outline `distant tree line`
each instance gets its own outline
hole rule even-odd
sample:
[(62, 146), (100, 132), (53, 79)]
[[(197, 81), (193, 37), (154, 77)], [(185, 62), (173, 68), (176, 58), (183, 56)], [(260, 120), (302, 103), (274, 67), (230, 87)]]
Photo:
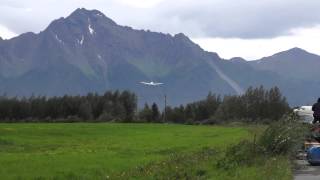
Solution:
[(242, 95), (222, 96), (209, 93), (206, 99), (188, 104), (175, 107), (167, 106), (165, 110), (161, 112), (155, 102), (150, 107), (147, 103), (140, 111), (137, 111), (137, 98), (135, 94), (128, 91), (113, 91), (115, 92), (108, 91), (102, 95), (90, 93), (84, 96), (70, 96), (56, 97), (32, 96), (28, 98), (11, 98), (4, 96), (0, 97), (0, 122), (111, 122), (129, 122), (162, 123), (199, 124), (214, 124), (234, 121), (253, 122), (264, 122), (277, 121), (286, 113), (290, 111), (290, 107), (278, 88), (276, 87), (267, 90), (262, 87), (256, 88), (251, 87)]
[(268, 123), (272, 121), (277, 121), (285, 114), (291, 110), (285, 98), (277, 87), (267, 90), (262, 86), (256, 88), (249, 87), (243, 95), (224, 96), (223, 98), (219, 95), (209, 93), (206, 99), (200, 101), (177, 107), (166, 107), (165, 116), (158, 113), (156, 104), (153, 104), (151, 108), (146, 104), (143, 110), (139, 114), (140, 120), (144, 120), (147, 122), (161, 122), (165, 121), (174, 123), (197, 124), (214, 124), (233, 121), (264, 123)]
[(134, 120), (137, 107), (137, 99), (136, 95), (128, 91), (121, 92), (117, 91), (113, 92), (109, 91), (102, 95), (88, 93), (86, 96), (74, 96), (52, 97), (48, 98), (43, 96), (36, 97), (32, 96), (29, 98), (9, 98), (5, 96), (0, 97), (0, 122), (66, 122), (89, 121), (119, 121), (130, 122)]

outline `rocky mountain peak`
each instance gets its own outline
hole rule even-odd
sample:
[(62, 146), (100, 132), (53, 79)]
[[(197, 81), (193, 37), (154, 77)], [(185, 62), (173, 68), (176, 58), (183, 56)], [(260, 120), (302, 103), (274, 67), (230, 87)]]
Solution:
[(46, 30), (49, 31), (62, 31), (68, 27), (67, 29), (72, 29), (76, 28), (79, 33), (79, 29), (82, 30), (88, 30), (90, 34), (94, 34), (94, 26), (102, 25), (102, 26), (106, 27), (111, 26), (115, 26), (117, 25), (114, 21), (107, 17), (101, 12), (97, 10), (88, 10), (84, 8), (78, 8), (67, 17), (66, 18), (62, 17), (58, 19), (53, 21), (48, 27)]
[(182, 33), (179, 33), (173, 36), (178, 39), (188, 39), (189, 41), (189, 39), (186, 35)]
[(308, 55), (310, 55), (310, 53), (303, 49), (296, 47), (293, 48), (282, 52), (280, 52), (274, 55), (275, 56), (289, 56), (298, 57)]
[(110, 25), (117, 25), (114, 21), (106, 16), (101, 12), (97, 10), (88, 10), (84, 8), (78, 8), (66, 18), (75, 21), (93, 21), (97, 22), (98, 21), (102, 23), (104, 23)]
[(298, 47), (295, 47), (288, 50), (290, 52), (305, 52), (307, 51)]
[(230, 61), (240, 63), (246, 63), (247, 62), (244, 58), (238, 57), (234, 57), (230, 59)]

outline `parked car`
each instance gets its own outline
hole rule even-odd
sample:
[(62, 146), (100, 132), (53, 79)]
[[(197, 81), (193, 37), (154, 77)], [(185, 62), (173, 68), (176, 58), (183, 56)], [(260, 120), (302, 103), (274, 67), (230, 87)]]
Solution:
[(307, 151), (307, 161), (312, 165), (320, 165), (320, 146), (314, 146), (310, 147)]

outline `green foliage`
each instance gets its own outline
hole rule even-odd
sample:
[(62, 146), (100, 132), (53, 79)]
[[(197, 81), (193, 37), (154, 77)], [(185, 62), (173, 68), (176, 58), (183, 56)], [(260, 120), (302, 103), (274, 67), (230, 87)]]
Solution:
[(217, 162), (217, 166), (218, 168), (222, 168), (226, 170), (229, 170), (240, 166), (247, 165), (245, 166), (252, 165), (256, 160), (257, 156), (256, 145), (248, 140), (244, 140), (238, 144), (232, 146), (228, 148), (227, 149), (224, 157)]
[(167, 121), (177, 123), (190, 123), (190, 124), (209, 119), (210, 117), (214, 115), (217, 109), (221, 103), (221, 99), (220, 96), (215, 95), (210, 92), (205, 100), (188, 104), (185, 106), (182, 105), (178, 107), (172, 108), (169, 105), (166, 110), (167, 120)]
[[(227, 148), (225, 155), (217, 161), (216, 167), (225, 170), (233, 170), (240, 167), (244, 167), (249, 168), (262, 166), (266, 164), (266, 162), (270, 163), (275, 162), (280, 158), (286, 158), (287, 163), (286, 168), (290, 170), (289, 164), (290, 157), (293, 157), (301, 146), (304, 138), (307, 134), (308, 130), (307, 126), (297, 121), (294, 115), (288, 116), (282, 118), (279, 122), (275, 122), (268, 127), (258, 138), (257, 141), (254, 137), (254, 141), (250, 141), (246, 140), (234, 145)], [(289, 179), (289, 177), (284, 175), (282, 179)], [(276, 168), (271, 170), (276, 172)]]
[(139, 112), (139, 120), (142, 122), (151, 122), (153, 121), (152, 117), (153, 119), (153, 114), (152, 116), (153, 113), (148, 104), (145, 104), (144, 109)]
[(283, 115), (290, 111), (290, 108), (286, 100), (282, 95), (278, 87), (274, 87), (269, 90), (265, 90), (262, 85), (261, 87), (255, 89), (251, 87), (247, 90), (245, 94), (240, 96), (226, 96), (223, 101), (216, 113), (216, 118), (223, 120), (232, 120), (243, 119), (250, 122), (263, 122), (263, 120), (267, 120), (270, 122), (274, 121), (278, 121)]
[(107, 92), (102, 95), (88, 93), (86, 96), (73, 96), (53, 97), (49, 98), (43, 97), (36, 97), (32, 96), (29, 98), (9, 98), (4, 96), (0, 97), (0, 122), (30, 122), (28, 121), (37, 122), (67, 122), (90, 121), (119, 121), (130, 122), (134, 121), (137, 105), (137, 99), (135, 94), (125, 91), (122, 92), (117, 91), (113, 92)]
[(308, 132), (308, 127), (305, 125), (297, 121), (294, 115), (290, 116), (288, 116), (284, 117), (281, 121), (271, 124), (262, 135), (260, 138), (258, 143), (261, 148), (262, 152), (263, 153), (275, 155), (280, 155), (284, 154), (285, 155), (294, 153), (301, 147), (302, 143)]
[(285, 156), (281, 156), (277, 155), (273, 156), (262, 153), (261, 148), (259, 149), (255, 141), (244, 140), (221, 151), (217, 149), (204, 147), (199, 151), (192, 153), (179, 153), (173, 152), (165, 161), (153, 162), (144, 166), (139, 166), (129, 171), (112, 176), (112, 179), (179, 179), (204, 179), (231, 180), (235, 179), (244, 180), (251, 180), (260, 179), (267, 180), (271, 179), (288, 180), (292, 179), (292, 174), (289, 159)]
[[(15, 98), (9, 98), (5, 96), (0, 97), (0, 122), (81, 122), (85, 121), (98, 122), (154, 122), (159, 123), (163, 122), (164, 116), (164, 112), (161, 113), (156, 103), (152, 104), (150, 108), (147, 103), (143, 109), (137, 112), (137, 99), (136, 95), (127, 91), (120, 92), (116, 91), (113, 92), (109, 91), (102, 95), (94, 94), (90, 93), (85, 96), (81, 96), (45, 97)], [(245, 94), (240, 96), (225, 96), (222, 100), (219, 95), (215, 95), (210, 92), (204, 100), (173, 108), (169, 106), (166, 107), (166, 122), (185, 124), (216, 124), (235, 121), (261, 123), (277, 121), (286, 113), (290, 111), (289, 106), (277, 87), (266, 90), (262, 87), (256, 88), (249, 88)]]
[(208, 172), (208, 164), (202, 162), (208, 162), (215, 159), (213, 158), (219, 153), (211, 148), (205, 147), (200, 150), (196, 152), (190, 153), (180, 153), (172, 152), (166, 160), (158, 162), (153, 162), (147, 165), (143, 166), (136, 167), (136, 168), (129, 171), (124, 174), (123, 173), (114, 175), (111, 179), (159, 179), (157, 180), (166, 179), (209, 179)]
[(153, 103), (151, 108), (152, 114), (152, 122), (160, 122), (161, 121), (160, 118), (160, 113), (158, 107), (156, 103)]
[[(180, 107), (176, 107), (172, 109), (169, 107), (167, 107), (167, 121), (175, 123), (184, 123), (186, 122), (187, 116), (185, 113), (185, 111), (184, 106), (181, 105)], [(190, 117), (189, 117), (187, 118), (192, 118)]]
[(226, 96), (222, 99), (217, 95), (209, 93), (205, 100), (200, 101), (188, 104), (187, 105), (173, 108), (169, 106), (166, 109), (167, 121), (176, 123), (199, 124), (216, 124), (235, 121), (240, 121), (248, 123), (270, 123), (279, 120), (282, 116), (290, 111), (290, 108), (286, 100), (282, 95), (279, 88), (275, 87), (268, 90), (264, 89), (263, 86), (257, 88), (249, 87), (246, 93), (240, 96), (235, 95), (233, 96)]
[(163, 115), (162, 117), (158, 107), (156, 103), (153, 103), (151, 107), (151, 109), (148, 104), (145, 104), (144, 108), (139, 112), (139, 116), (140, 122), (144, 122), (159, 123), (163, 122)]

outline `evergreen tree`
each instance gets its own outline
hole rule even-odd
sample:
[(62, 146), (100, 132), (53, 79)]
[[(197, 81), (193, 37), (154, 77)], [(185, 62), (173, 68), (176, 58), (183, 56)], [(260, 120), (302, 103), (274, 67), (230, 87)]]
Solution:
[(160, 115), (160, 113), (158, 107), (156, 103), (153, 103), (151, 108), (152, 114), (152, 122), (161, 122)]
[(143, 122), (152, 122), (152, 110), (150, 109), (148, 104), (145, 104), (143, 110), (142, 109), (139, 113), (139, 120)]

